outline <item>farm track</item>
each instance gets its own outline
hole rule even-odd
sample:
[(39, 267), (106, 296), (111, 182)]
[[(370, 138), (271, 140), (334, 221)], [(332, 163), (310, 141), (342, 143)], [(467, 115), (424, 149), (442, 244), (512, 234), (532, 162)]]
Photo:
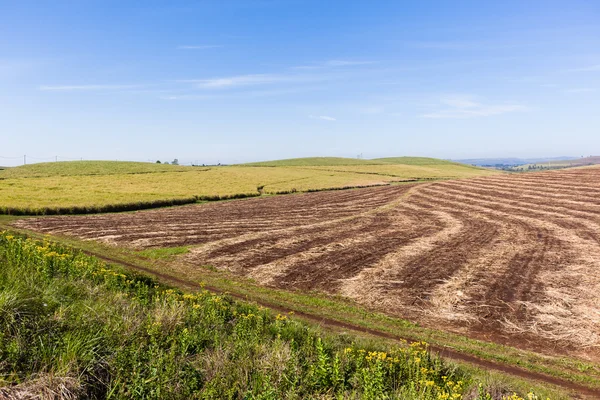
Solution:
[(550, 353), (561, 347), (569, 354), (595, 360), (600, 359), (600, 300), (597, 296), (600, 286), (600, 167), (575, 170), (483, 177), (461, 180), (271, 197), (130, 213), (92, 216), (36, 218), (18, 221), (16, 226), (45, 233), (68, 235), (138, 249), (189, 245), (191, 250), (177, 260), (185, 272), (207, 265), (253, 279), (265, 285), (292, 290), (318, 290), (349, 297), (367, 306), (433, 326), (441, 326), (477, 337)]

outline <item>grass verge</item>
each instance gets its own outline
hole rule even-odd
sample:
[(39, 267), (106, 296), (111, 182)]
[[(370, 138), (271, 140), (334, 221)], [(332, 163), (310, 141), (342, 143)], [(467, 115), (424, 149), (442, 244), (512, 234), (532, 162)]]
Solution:
[(347, 325), (342, 330), (375, 333), (380, 338), (396, 337), (417, 341), (425, 340), (442, 352), (446, 350), (471, 356), (503, 366), (518, 368), (518, 372), (541, 374), (552, 379), (543, 379), (547, 382), (557, 379), (564, 383), (571, 383), (573, 388), (588, 388), (597, 394), (600, 387), (600, 372), (598, 365), (567, 357), (551, 357), (490, 342), (486, 342), (447, 332), (423, 327), (408, 321), (367, 310), (346, 299), (326, 296), (320, 293), (308, 293), (292, 292), (263, 287), (252, 282), (221, 272), (209, 267), (203, 268), (197, 267), (190, 274), (190, 268), (171, 259), (167, 262), (150, 257), (146, 257), (128, 249), (110, 247), (94, 242), (84, 242), (70, 238), (56, 237), (61, 242), (133, 268), (154, 274), (166, 282), (190, 289), (198, 286), (199, 281), (214, 290), (229, 293), (233, 296), (277, 309), (296, 312), (298, 316), (307, 315), (312, 323), (321, 319)]
[[(232, 399), (362, 398), (367, 399), (493, 399), (486, 385), (477, 381), (471, 371), (446, 362), (428, 351), (424, 342), (387, 346), (344, 335), (334, 335), (311, 327), (286, 315), (274, 314), (267, 309), (202, 290), (190, 294), (164, 286), (154, 279), (106, 264), (96, 258), (49, 241), (39, 241), (2, 231), (0, 240), (0, 397), (13, 398), (60, 394), (61, 398)], [(496, 395), (513, 400), (523, 398), (502, 388)], [(527, 399), (539, 399), (538, 395), (530, 391)]]

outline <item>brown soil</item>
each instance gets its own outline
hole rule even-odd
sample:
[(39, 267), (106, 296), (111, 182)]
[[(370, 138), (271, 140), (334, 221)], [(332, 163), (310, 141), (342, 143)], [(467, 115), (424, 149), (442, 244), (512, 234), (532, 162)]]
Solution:
[(597, 295), (600, 287), (600, 167), (515, 175), (506, 175), (442, 182), (270, 197), (121, 214), (27, 219), (15, 223), (20, 227), (47, 233), (69, 235), (137, 249), (191, 245), (193, 249), (180, 260), (190, 269), (208, 265), (252, 278), (266, 285), (298, 290), (318, 290), (345, 295), (367, 306), (433, 326), (440, 326), (476, 337), (554, 353), (558, 349), (592, 360), (598, 360), (600, 345), (600, 299)]
[[(449, 347), (430, 345), (429, 349), (442, 357), (469, 363), (490, 370), (497, 371), (529, 380), (550, 384), (570, 391), (573, 399), (600, 398), (600, 389), (593, 388), (563, 379), (509, 365), (487, 360), (457, 351)], [(332, 318), (328, 318), (294, 309), (290, 309), (263, 301), (257, 301), (257, 304), (285, 314), (293, 312), (296, 317), (318, 324), (322, 327), (328, 329), (359, 332), (378, 337), (413, 344), (414, 340), (378, 330), (340, 321)], [(182, 288), (201, 289), (221, 294), (225, 294), (240, 300), (248, 301), (247, 297), (235, 293), (225, 292), (215, 287), (208, 286), (174, 276), (166, 273), (162, 273), (133, 263), (106, 257), (97, 253), (86, 251), (88, 255), (94, 256), (106, 262), (125, 266), (132, 270), (141, 272), (155, 276), (164, 281)]]

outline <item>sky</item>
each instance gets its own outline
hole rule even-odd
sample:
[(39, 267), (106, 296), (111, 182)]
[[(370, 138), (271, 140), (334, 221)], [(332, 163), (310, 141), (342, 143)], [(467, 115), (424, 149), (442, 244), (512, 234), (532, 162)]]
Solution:
[(230, 163), (312, 156), (337, 156), (346, 157), (425, 156), (449, 159), (497, 157), (544, 157), (600, 155), (600, 1), (540, 1), (337, 1), (333, 0), (105, 1), (8, 1), (0, 0), (0, 165), (14, 165), (44, 161), (86, 159), (151, 161), (179, 159), (181, 163)]

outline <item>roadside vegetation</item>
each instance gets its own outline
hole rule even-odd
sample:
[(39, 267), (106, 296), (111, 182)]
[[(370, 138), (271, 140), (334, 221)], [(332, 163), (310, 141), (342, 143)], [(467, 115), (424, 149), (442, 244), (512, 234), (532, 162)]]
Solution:
[[(270, 308), (296, 312), (294, 316), (311, 324), (322, 324), (327, 321), (344, 324), (344, 331), (359, 333), (367, 329), (371, 338), (387, 341), (391, 337), (413, 341), (425, 341), (439, 351), (446, 353), (445, 349), (496, 363), (502, 369), (515, 367), (530, 372), (560, 379), (597, 392), (600, 387), (599, 373), (596, 364), (568, 357), (552, 357), (499, 344), (472, 339), (459, 334), (425, 327), (402, 319), (389, 316), (363, 307), (350, 300), (337, 296), (330, 296), (317, 292), (288, 291), (260, 285), (254, 282), (209, 266), (200, 267), (190, 270), (187, 265), (180, 262), (177, 255), (186, 255), (186, 247), (160, 248), (138, 251), (120, 247), (109, 246), (93, 241), (83, 241), (66, 237), (52, 237), (67, 246), (81, 249), (104, 260), (121, 265), (132, 271), (139, 271), (156, 277), (167, 284), (191, 291), (197, 290), (202, 286), (216, 293), (227, 293), (237, 299), (249, 300)], [(512, 378), (500, 386), (525, 393), (531, 388), (551, 399), (570, 398), (565, 395), (561, 396), (551, 389), (544, 390), (548, 384), (537, 384)], [(17, 217), (0, 216), (0, 226), (6, 226)], [(47, 236), (30, 231), (21, 230), (42, 240)], [(490, 384), (495, 386), (499, 376), (494, 375)], [(500, 381), (504, 382), (504, 375), (500, 375)], [(576, 389), (585, 393), (587, 389)]]
[[(323, 169), (310, 166), (320, 164), (314, 161), (295, 167), (268, 168), (247, 166), (189, 167), (162, 164), (106, 161), (79, 161), (35, 164), (0, 170), (0, 214), (26, 215), (67, 214), (126, 211), (206, 201), (259, 196), (265, 194), (277, 194), (390, 184), (394, 182), (465, 177), (491, 173), (489, 171), (453, 163), (433, 167), (409, 165), (363, 166), (359, 169)], [(357, 161), (365, 160), (341, 159)]]
[[(276, 314), (266, 309), (203, 290), (188, 294), (162, 285), (155, 280), (107, 265), (95, 258), (48, 241), (38, 241), (2, 231), (0, 240), (0, 398), (19, 398), (38, 395), (48, 398), (120, 398), (279, 399), (283, 398), (448, 399), (493, 399), (486, 386), (480, 384), (468, 370), (446, 362), (430, 353), (426, 343), (402, 344), (392, 347), (371, 343), (346, 335), (335, 335), (316, 330), (288, 315)], [(517, 400), (524, 397), (494, 388), (494, 398)], [(533, 392), (523, 394), (528, 399), (539, 399)]]

